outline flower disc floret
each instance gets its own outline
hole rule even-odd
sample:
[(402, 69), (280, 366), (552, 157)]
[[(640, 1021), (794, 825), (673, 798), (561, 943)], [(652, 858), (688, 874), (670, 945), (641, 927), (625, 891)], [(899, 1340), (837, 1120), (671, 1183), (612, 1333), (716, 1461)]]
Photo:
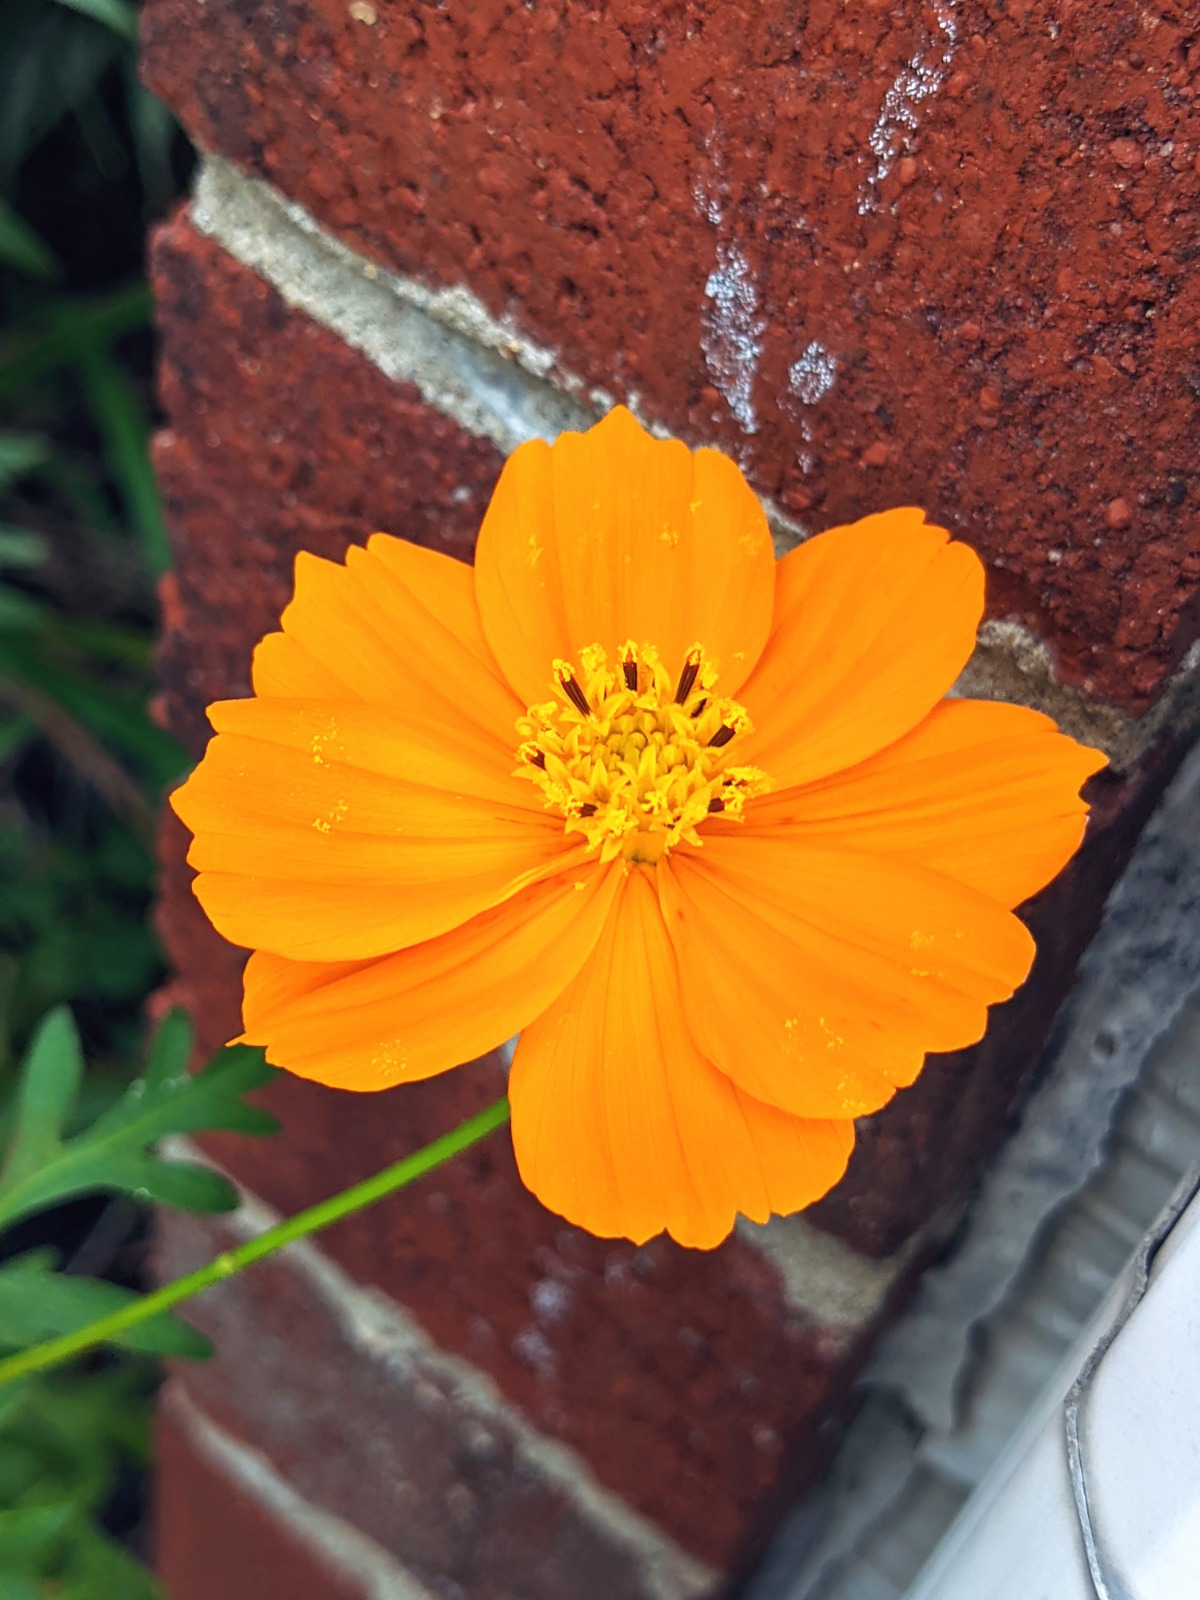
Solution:
[(561, 658), (553, 663), (555, 698), (532, 706), (519, 723), (518, 773), (541, 788), (546, 809), (560, 812), (568, 832), (580, 832), (604, 863), (618, 858), (651, 864), (679, 842), (700, 844), (699, 825), (712, 814), (739, 819), (747, 800), (771, 788), (765, 772), (734, 760), (736, 740), (750, 731), (750, 718), (738, 701), (715, 694), (717, 671), (698, 644), (688, 652), (677, 677), (668, 672), (653, 644), (623, 645), (616, 665), (610, 667), (605, 649), (594, 644), (581, 651), (581, 672)]

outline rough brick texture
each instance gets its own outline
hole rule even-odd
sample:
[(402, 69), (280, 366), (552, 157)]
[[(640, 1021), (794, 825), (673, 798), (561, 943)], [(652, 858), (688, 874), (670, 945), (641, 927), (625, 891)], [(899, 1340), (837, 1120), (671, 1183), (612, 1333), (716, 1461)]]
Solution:
[(291, 315), (277, 294), (181, 221), (158, 232), (154, 253), (154, 282), (162, 324), (171, 332), (171, 354), (161, 367), (161, 398), (173, 425), (158, 436), (155, 463), (176, 542), (176, 566), (164, 592), (161, 673), (167, 722), (197, 756), (210, 733), (202, 711), (212, 699), (248, 694), (250, 653), (259, 636), (274, 627), (291, 593), (294, 556), (300, 547), (334, 559), (378, 527), (467, 560), (502, 459), (493, 447), (425, 407), (416, 391), (398, 386), (308, 318)]
[(1197, 629), (1200, 485), (1193, 446), (1200, 381), (1200, 276), (1193, 270), (1200, 203), (1200, 25), (1186, 0), (899, 0), (636, 0), (443, 3), (206, 0), (199, 25), (193, 0), (150, 0), (143, 12), (147, 77), (204, 144), (265, 175), (361, 250), (433, 284), (465, 284), (573, 370), (694, 438), (724, 440), (763, 488), (817, 529), (891, 503), (917, 501), (975, 544), (990, 563), (992, 611), (1025, 619), (1051, 644), (1065, 677), (1132, 709), (1146, 704)]
[[(794, 1491), (820, 1464), (819, 1423), (838, 1408), (863, 1352), (860, 1334), (816, 1327), (788, 1308), (776, 1271), (740, 1239), (711, 1255), (687, 1253), (661, 1240), (642, 1250), (595, 1241), (546, 1214), (518, 1184), (506, 1140), (496, 1139), (413, 1192), (346, 1223), (326, 1237), (327, 1249), (357, 1280), (378, 1285), (413, 1311), (439, 1345), (472, 1361), (545, 1432), (573, 1446), (601, 1480), (699, 1556), (723, 1565), (754, 1540), (775, 1494)], [(160, 442), (159, 461), (178, 544), (178, 570), (168, 609), (163, 672), (169, 721), (199, 750), (206, 699), (245, 692), (250, 648), (287, 597), (292, 556), (302, 546), (333, 553), (373, 526), (403, 527), (456, 552), (470, 553), (465, 518), (476, 514), (496, 468), (495, 454), (380, 377), (365, 361), (296, 313), (181, 219), (159, 236), (154, 263), (165, 338), (163, 374), (173, 428)], [(1030, 1037), (1052, 1012), (1137, 818), (1129, 789), (1113, 782), (1101, 795), (1105, 817), (1088, 858), (1063, 881), (1056, 915), (1046, 914), (1041, 969), (1022, 1004), (1001, 1014), (985, 1052), (933, 1062), (921, 1084), (865, 1128), (854, 1175), (822, 1209), (828, 1224), (869, 1251), (890, 1251), (946, 1201), (959, 1199), (1033, 1065)], [(213, 1139), (209, 1148), (257, 1193), (285, 1214), (377, 1169), (492, 1099), (502, 1083), (495, 1062), (482, 1062), (442, 1080), (378, 1096), (366, 1118), (360, 1100), (282, 1076), (267, 1097), (285, 1121), (285, 1137), (269, 1143)], [(212, 932), (190, 892), (183, 829), (165, 818), (159, 924), (179, 976), (173, 990), (198, 1019), (206, 1052), (237, 1033), (241, 955)], [(353, 479), (334, 444), (370, 451), (378, 422), (397, 431)], [(289, 487), (303, 472), (305, 495)]]

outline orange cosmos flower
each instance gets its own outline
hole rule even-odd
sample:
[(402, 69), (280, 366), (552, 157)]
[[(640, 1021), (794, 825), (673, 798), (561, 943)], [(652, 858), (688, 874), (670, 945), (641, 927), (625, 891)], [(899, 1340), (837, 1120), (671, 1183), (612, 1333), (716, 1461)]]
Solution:
[(776, 563), (763, 511), (734, 464), (718, 453), (653, 439), (620, 407), (589, 432), (521, 446), (506, 464), (480, 533), (475, 568), (380, 533), (340, 564), (300, 555), (294, 599), (254, 655), (254, 698), (211, 707), (217, 737), (173, 804), (191, 831), (197, 896), (220, 932), (253, 951), (245, 974), (245, 1037), (290, 1071), (342, 1089), (373, 1090), (438, 1074), (520, 1033), (510, 1079), (514, 1147), (522, 1179), (550, 1209), (597, 1234), (642, 1241), (664, 1229), (684, 1245), (715, 1246), (741, 1213), (755, 1220), (807, 1207), (842, 1176), (853, 1142), (853, 1123), (917, 1077), (927, 1051), (953, 1051), (982, 1037), (988, 1005), (1007, 998), (1028, 973), (1034, 942), (1011, 910), (1052, 879), (1080, 843), (1087, 813), (1078, 787), (1105, 762), (1028, 708), (944, 698), (972, 650), (984, 595), (980, 560), (913, 508), (886, 512), (817, 536)]

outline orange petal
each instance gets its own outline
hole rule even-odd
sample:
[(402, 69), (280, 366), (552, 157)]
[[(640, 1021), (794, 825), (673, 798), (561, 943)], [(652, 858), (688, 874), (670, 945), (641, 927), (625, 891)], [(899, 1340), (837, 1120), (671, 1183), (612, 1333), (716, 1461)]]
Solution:
[(556, 657), (578, 662), (581, 648), (599, 642), (613, 661), (626, 640), (656, 645), (668, 670), (678, 671), (688, 650), (698, 641), (721, 666), (721, 693), (733, 693), (750, 672), (764, 645), (770, 624), (775, 567), (767, 524), (760, 505), (733, 463), (712, 449), (692, 453), (679, 441), (654, 439), (620, 406), (586, 434), (563, 433), (552, 447), (538, 440), (521, 446), (507, 461), (481, 528), (476, 555), (476, 589), (485, 635), (508, 680), (527, 704), (547, 699)]
[(628, 875), (590, 960), (558, 1000), (521, 1035), (510, 1079), (514, 1147), (522, 1180), (549, 1209), (603, 1237), (627, 1237), (639, 1243), (665, 1229), (681, 1244), (710, 1249), (728, 1235), (738, 1211), (757, 1221), (803, 1208), (828, 1191), (843, 1173), (854, 1141), (852, 1122), (799, 1120), (753, 1099), (715, 1069), (696, 1048), (685, 1020), (674, 957), (649, 873), (637, 868)]
[(1107, 763), (1104, 754), (1060, 734), (1051, 719), (1026, 708), (991, 702), (947, 699), (909, 733), (865, 762), (810, 785), (765, 796), (748, 804), (744, 832), (810, 844), (904, 858), (959, 880), (1009, 908), (1020, 904), (1051, 880), (1073, 855), (1083, 837), (1088, 808), (1079, 795), (1080, 784)]
[(513, 1036), (557, 998), (591, 953), (620, 882), (619, 873), (588, 866), (578, 875), (560, 876), (535, 885), (438, 938), (367, 963), (297, 962), (263, 952), (253, 953), (245, 970), (244, 1042), (265, 1046), (268, 1060), (303, 1077), (348, 1090), (371, 1091), (432, 1076), (478, 1056)]
[(1013, 915), (972, 889), (915, 864), (809, 844), (794, 831), (785, 838), (707, 836), (701, 849), (679, 851), (659, 867), (663, 911), (677, 955), (685, 1010), (698, 1047), (747, 1092), (799, 1116), (855, 1116), (877, 1109), (920, 1072), (925, 1052), (957, 1049), (983, 1037), (988, 1005), (1007, 998), (1027, 974), (1035, 948), (1029, 933)]
[(172, 805), (195, 836), (188, 859), (200, 874), (195, 891), (213, 923), (230, 941), (301, 960), (352, 960), (378, 956), (442, 934), (542, 877), (584, 858), (584, 850), (563, 833), (561, 819), (531, 808), (528, 787), (512, 777), (488, 736), (464, 724), (447, 726), (422, 722), (373, 706), (281, 698), (217, 703), (209, 712), (218, 733), (192, 777), (172, 797)]
[(258, 695), (299, 694), (308, 698), (355, 699), (416, 715), (473, 725), (488, 732), (510, 755), (518, 743), (514, 723), (524, 709), (504, 683), (480, 630), (471, 568), (444, 555), (384, 534), (375, 534), (365, 548), (351, 547), (343, 565), (302, 552), (296, 559), (294, 597), (281, 616), (282, 635), (269, 635), (255, 652), (254, 687)]
[(352, 700), (360, 698), (329, 667), (312, 656), (297, 640), (282, 632), (275, 632), (265, 636), (254, 649), (252, 664), (252, 686), (255, 695), (265, 698), (299, 698), (329, 700)]
[(815, 780), (865, 759), (913, 728), (946, 693), (971, 654), (983, 605), (983, 568), (973, 550), (923, 522), (923, 512), (906, 507), (822, 533), (779, 561), (772, 634), (756, 669), (740, 695), (756, 727), (739, 745), (738, 759), (765, 769), (777, 789)]

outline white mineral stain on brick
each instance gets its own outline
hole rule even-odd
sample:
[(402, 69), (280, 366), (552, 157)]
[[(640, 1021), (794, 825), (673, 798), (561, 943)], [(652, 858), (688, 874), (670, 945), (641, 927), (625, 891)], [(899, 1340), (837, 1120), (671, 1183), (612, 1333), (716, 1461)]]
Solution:
[(557, 1374), (557, 1362), (554, 1350), (541, 1330), (533, 1325), (521, 1330), (512, 1341), (512, 1352), (539, 1377), (552, 1378)]
[(706, 280), (704, 294), (712, 304), (705, 316), (700, 345), (709, 372), (737, 422), (748, 435), (757, 432), (758, 423), (752, 395), (763, 350), (762, 337), (768, 324), (759, 315), (758, 286), (741, 244), (727, 236), (728, 185), (718, 137), (710, 132), (704, 143), (710, 172), (693, 185), (692, 194), (699, 215), (721, 234), (716, 243), (716, 264)]
[(813, 340), (807, 346), (800, 357), (788, 368), (789, 391), (805, 406), (815, 405), (828, 393), (835, 383), (838, 365), (837, 358), (818, 341)]
[(940, 36), (925, 51), (918, 51), (900, 71), (889, 88), (868, 141), (876, 160), (875, 167), (860, 189), (858, 212), (863, 215), (877, 208), (877, 188), (891, 172), (906, 136), (915, 133), (918, 123), (916, 106), (936, 93), (944, 81), (958, 42), (958, 29), (952, 0), (943, 0), (933, 8)]
[(758, 294), (754, 276), (739, 243), (720, 240), (717, 245), (717, 264), (705, 283), (705, 295), (713, 304), (701, 342), (707, 367), (735, 419), (747, 434), (758, 431), (753, 392), (767, 324), (758, 314)]
[(570, 1309), (572, 1294), (569, 1286), (554, 1278), (544, 1278), (535, 1285), (530, 1294), (531, 1308), (538, 1319), (550, 1324), (560, 1322)]
[[(723, 210), (720, 196), (716, 186), (698, 181), (693, 187), (692, 194), (699, 213), (706, 218), (712, 226), (719, 227), (723, 220)], [(708, 147), (711, 153), (711, 143)]]

